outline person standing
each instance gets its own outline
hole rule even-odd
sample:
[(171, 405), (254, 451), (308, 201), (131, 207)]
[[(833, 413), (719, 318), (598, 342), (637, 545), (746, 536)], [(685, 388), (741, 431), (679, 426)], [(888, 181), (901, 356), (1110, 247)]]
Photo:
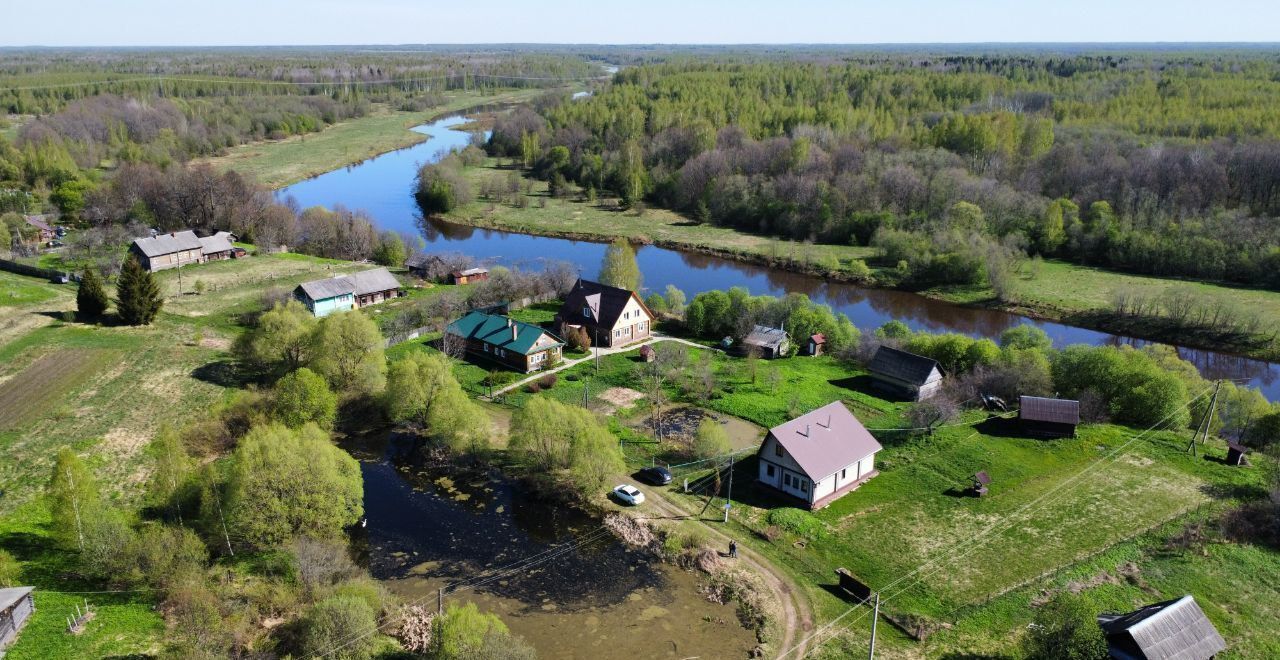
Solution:
[(729, 558), (737, 558), (738, 554), (736, 541), (731, 539), (729, 546)]

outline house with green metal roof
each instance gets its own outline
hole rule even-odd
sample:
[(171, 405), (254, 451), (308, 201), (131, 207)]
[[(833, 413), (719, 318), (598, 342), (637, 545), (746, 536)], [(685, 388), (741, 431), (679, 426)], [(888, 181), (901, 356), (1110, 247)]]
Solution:
[(460, 341), (469, 355), (493, 361), (526, 373), (544, 369), (560, 361), (565, 343), (558, 337), (538, 326), (514, 320), (506, 316), (475, 310), (447, 325), (446, 332), (454, 341)]

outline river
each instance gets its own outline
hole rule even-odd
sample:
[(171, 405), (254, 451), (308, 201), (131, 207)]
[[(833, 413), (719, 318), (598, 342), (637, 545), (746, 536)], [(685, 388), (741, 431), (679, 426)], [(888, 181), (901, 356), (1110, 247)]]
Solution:
[[(549, 259), (574, 263), (587, 278), (596, 276), (605, 248), (604, 244), (528, 235), (431, 221), (424, 232), (412, 189), (418, 167), (468, 143), (469, 134), (452, 129), (466, 121), (462, 116), (453, 116), (411, 129), (429, 136), (425, 142), (306, 180), (280, 190), (279, 197), (293, 196), (302, 207), (339, 205), (368, 211), (382, 229), (422, 235), (432, 250), (464, 252), (480, 261), (533, 268)], [(755, 294), (783, 295), (790, 292), (802, 293), (847, 315), (864, 332), (896, 318), (916, 330), (951, 332), (994, 338), (1009, 327), (1029, 323), (1044, 329), (1058, 346), (1074, 343), (1101, 344), (1144, 344), (1142, 340), (1026, 317), (997, 310), (968, 308), (900, 291), (868, 288), (715, 257), (644, 245), (636, 252), (646, 289), (660, 291), (671, 283), (691, 296), (704, 291), (742, 285)], [(1280, 400), (1280, 364), (1213, 351), (1178, 347), (1179, 355), (1194, 364), (1208, 378), (1236, 379), (1261, 390), (1269, 400)]]

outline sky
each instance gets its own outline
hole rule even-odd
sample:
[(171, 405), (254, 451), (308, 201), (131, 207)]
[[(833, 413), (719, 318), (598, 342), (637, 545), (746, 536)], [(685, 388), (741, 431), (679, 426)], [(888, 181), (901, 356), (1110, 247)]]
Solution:
[(199, 46), (496, 43), (691, 44), (760, 43), (840, 43), (844, 44), (1017, 42), (1280, 42), (1280, 0), (809, 0), (635, 0), (626, 3), (595, 0), (453, 0), (213, 0), (0, 0), (0, 46)]

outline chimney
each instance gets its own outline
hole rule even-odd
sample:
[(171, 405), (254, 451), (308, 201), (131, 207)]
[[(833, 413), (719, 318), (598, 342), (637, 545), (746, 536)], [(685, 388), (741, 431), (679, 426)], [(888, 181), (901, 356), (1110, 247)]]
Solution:
[(806, 423), (806, 426), (805, 437), (811, 437), (811, 424)]
[(518, 326), (513, 323), (510, 325), (511, 329), (512, 341), (516, 341), (518, 334)]

